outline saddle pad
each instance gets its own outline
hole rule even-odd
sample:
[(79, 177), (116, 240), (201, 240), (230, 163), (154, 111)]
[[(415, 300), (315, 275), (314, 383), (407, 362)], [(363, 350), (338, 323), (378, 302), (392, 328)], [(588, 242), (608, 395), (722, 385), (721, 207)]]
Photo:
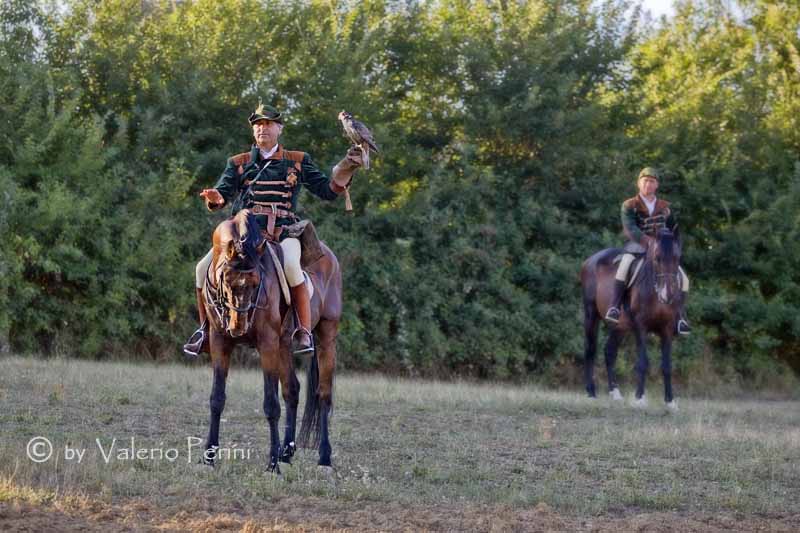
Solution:
[[(643, 264), (643, 256), (636, 257), (629, 270), (628, 277), (628, 281), (626, 285), (627, 288), (630, 288), (633, 284)], [(619, 264), (621, 260), (623, 254), (619, 254), (612, 259), (612, 264)]]
[(279, 280), (280, 286), (287, 305), (291, 305), (291, 296), (287, 280), (286, 279), (283, 266), (283, 255), (282, 250), (279, 245), (267, 241), (266, 245), (272, 258), (272, 262)]
[(644, 262), (643, 258), (637, 258), (632, 265), (632, 269), (633, 273), (629, 275), (629, 280), (627, 284), (627, 288), (631, 287), (636, 279), (641, 268)]

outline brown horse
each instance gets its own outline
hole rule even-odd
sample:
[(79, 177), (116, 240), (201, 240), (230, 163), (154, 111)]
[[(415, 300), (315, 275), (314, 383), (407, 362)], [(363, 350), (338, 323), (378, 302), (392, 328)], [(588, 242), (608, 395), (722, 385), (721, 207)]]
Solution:
[[(214, 463), (219, 445), (219, 426), (226, 399), (225, 391), (231, 353), (237, 343), (255, 347), (259, 353), (264, 380), (264, 410), (270, 429), (270, 456), (268, 471), (279, 473), (278, 460), (290, 463), (295, 451), (295, 429), (300, 386), (293, 369), (290, 347), (293, 321), (286, 301), (282, 299), (278, 270), (283, 267), (272, 259), (280, 255), (280, 247), (264, 240), (254, 215), (244, 209), (233, 217), (220, 223), (213, 235), (213, 257), (204, 288), (206, 312), (210, 322), (209, 341), (213, 373), (213, 381), (210, 402), (210, 425), (203, 461), (208, 464)], [(301, 435), (322, 434), (319, 464), (330, 465), (331, 448), (328, 439), (328, 418), (332, 403), (332, 388), (335, 363), (335, 343), (341, 311), (341, 274), (335, 256), (322, 244), (322, 254), (309, 269), (316, 291), (311, 304), (318, 344), (309, 367), (308, 394)], [(281, 448), (278, 426), (281, 411), (277, 393), (280, 382), (287, 411), (287, 418), (284, 444)], [(265, 252), (267, 246), (274, 246), (275, 254)]]
[[(671, 348), (678, 312), (682, 303), (680, 267), (681, 245), (679, 235), (663, 229), (657, 237), (650, 240), (641, 268), (623, 300), (622, 315), (618, 324), (610, 329), (605, 351), (605, 360), (608, 376), (609, 394), (615, 399), (621, 399), (614, 369), (618, 347), (627, 332), (633, 331), (636, 341), (638, 356), (635, 368), (638, 378), (634, 405), (645, 406), (644, 393), (646, 376), (649, 365), (646, 350), (646, 334), (650, 332), (660, 336), (662, 359), (661, 363), (665, 392), (665, 401), (669, 408), (675, 408), (671, 380)], [(583, 293), (585, 344), (584, 371), (586, 389), (590, 397), (597, 397), (593, 374), (597, 343), (598, 327), (612, 300), (616, 269), (613, 259), (622, 253), (622, 249), (606, 249), (592, 255), (583, 263), (581, 274)]]

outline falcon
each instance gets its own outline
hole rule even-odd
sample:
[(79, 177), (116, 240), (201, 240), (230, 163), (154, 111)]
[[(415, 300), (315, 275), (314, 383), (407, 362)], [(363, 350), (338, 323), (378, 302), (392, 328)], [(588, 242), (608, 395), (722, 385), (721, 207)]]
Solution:
[(350, 140), (355, 145), (359, 147), (362, 153), (362, 159), (364, 168), (369, 170), (369, 150), (379, 153), (379, 149), (375, 143), (371, 131), (361, 122), (354, 119), (352, 114), (345, 111), (340, 111), (338, 118), (342, 124), (345, 134)]

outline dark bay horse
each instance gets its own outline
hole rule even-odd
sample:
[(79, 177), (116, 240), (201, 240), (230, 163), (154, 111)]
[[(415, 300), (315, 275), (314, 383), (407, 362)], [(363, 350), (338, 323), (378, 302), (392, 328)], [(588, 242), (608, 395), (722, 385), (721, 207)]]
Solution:
[[(203, 461), (213, 465), (219, 445), (219, 426), (226, 399), (225, 389), (232, 351), (237, 343), (255, 347), (259, 354), (264, 380), (264, 410), (270, 430), (270, 450), (269, 471), (279, 473), (278, 460), (290, 463), (295, 451), (296, 418), (300, 386), (295, 374), (290, 350), (291, 338), (289, 305), (282, 299), (278, 270), (283, 267), (273, 260), (280, 255), (279, 247), (264, 240), (255, 217), (247, 209), (220, 223), (213, 235), (213, 257), (204, 288), (206, 312), (210, 322), (209, 339), (213, 376), (210, 404), (210, 425)], [(322, 256), (309, 268), (316, 290), (311, 304), (318, 344), (309, 368), (307, 400), (300, 437), (321, 436), (319, 465), (330, 465), (331, 448), (328, 438), (328, 418), (332, 404), (332, 389), (335, 364), (335, 343), (341, 311), (341, 275), (337, 260), (330, 250), (322, 245)], [(278, 423), (281, 411), (277, 393), (280, 382), (287, 411), (284, 445), (280, 445)], [(267, 246), (274, 246), (275, 253), (266, 253)]]
[[(679, 308), (682, 303), (680, 264), (681, 246), (679, 234), (664, 229), (654, 238), (650, 240), (642, 265), (631, 287), (627, 290), (622, 305), (622, 315), (618, 324), (609, 328), (609, 335), (605, 350), (605, 360), (608, 377), (609, 394), (615, 399), (621, 399), (614, 369), (618, 347), (627, 332), (632, 331), (635, 337), (638, 356), (635, 370), (638, 378), (634, 405), (641, 406), (646, 404), (644, 397), (645, 382), (649, 363), (646, 351), (646, 333), (654, 333), (660, 337), (661, 353), (661, 368), (664, 380), (665, 400), (669, 408), (675, 409), (671, 379), (671, 349)], [(584, 363), (584, 374), (587, 391), (590, 397), (596, 397), (594, 378), (594, 365), (597, 346), (598, 327), (612, 300), (617, 265), (612, 261), (622, 253), (622, 249), (605, 249), (594, 254), (583, 263), (581, 274), (583, 294), (585, 344)]]

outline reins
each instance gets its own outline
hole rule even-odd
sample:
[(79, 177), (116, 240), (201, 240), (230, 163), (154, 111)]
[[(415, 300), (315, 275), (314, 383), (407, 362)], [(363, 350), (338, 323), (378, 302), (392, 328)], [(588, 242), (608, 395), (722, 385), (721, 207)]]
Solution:
[[(638, 281), (634, 286), (639, 286), (644, 291), (650, 291), (646, 284), (652, 284), (652, 291), (661, 303), (668, 305), (672, 304), (675, 299), (678, 292), (677, 290), (667, 291), (661, 290), (673, 284), (680, 286), (681, 279), (679, 266), (674, 273), (664, 273), (658, 267), (654, 258), (655, 252), (654, 247), (661, 245), (660, 241), (656, 241), (652, 244), (653, 252), (649, 248), (645, 256), (641, 274)], [(666, 292), (666, 295), (662, 295), (662, 292)]]
[(225, 299), (222, 286), (225, 282), (224, 267), (230, 262), (226, 259), (217, 266), (216, 270), (219, 283), (214, 285), (214, 279), (210, 276), (212, 265), (210, 265), (206, 273), (206, 281), (204, 285), (204, 296), (209, 306), (213, 308), (223, 330), (227, 331), (229, 323), (229, 312), (247, 313), (248, 329), (252, 326), (255, 311), (259, 309), (266, 309), (266, 306), (261, 304), (265, 275), (264, 268), (259, 260), (256, 267), (238, 272), (245, 274), (257, 269), (259, 274), (259, 281), (258, 286), (246, 307), (239, 307)]

